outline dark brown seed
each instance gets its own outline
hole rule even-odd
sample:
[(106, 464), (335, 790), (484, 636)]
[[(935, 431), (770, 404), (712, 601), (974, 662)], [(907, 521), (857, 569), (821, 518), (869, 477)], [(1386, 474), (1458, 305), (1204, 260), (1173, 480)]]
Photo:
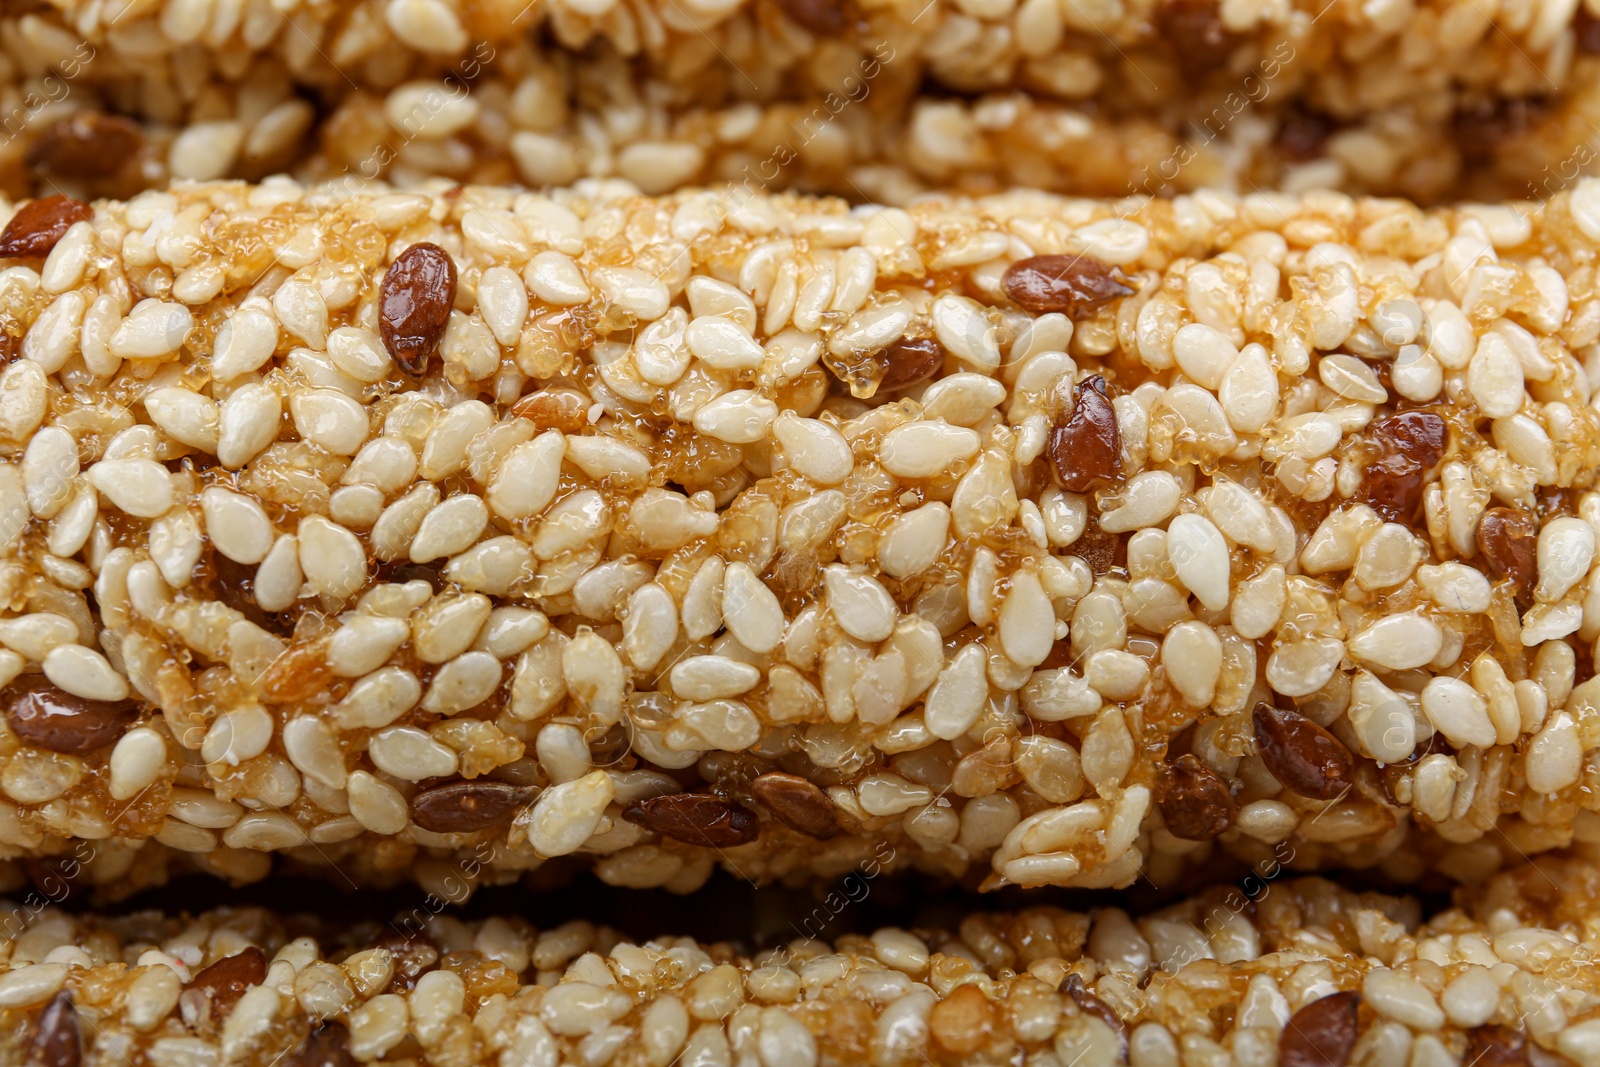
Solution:
[(831, 801), (820, 787), (805, 778), (780, 772), (771, 772), (758, 777), (751, 782), (750, 789), (752, 796), (765, 807), (780, 821), (799, 832), (818, 839), (830, 839), (839, 829)]
[(705, 793), (681, 793), (655, 797), (635, 803), (622, 812), (625, 819), (650, 831), (690, 844), (716, 848), (734, 847), (754, 841), (759, 833), (759, 822), (755, 815), (745, 809)]
[(1463, 1067), (1526, 1067), (1530, 1063), (1524, 1032), (1502, 1026), (1490, 1025), (1475, 1028), (1468, 1032), (1466, 1052), (1462, 1060)]
[(1066, 990), (1080, 1010), (1095, 1016), (1105, 1023), (1118, 1038), (1123, 1060), (1127, 1059), (1128, 1041), (1125, 1024), (1110, 1006), (1088, 990), (1080, 977), (1075, 974), (1069, 974), (1065, 982)]
[(1537, 526), (1533, 517), (1526, 512), (1506, 507), (1495, 507), (1487, 510), (1481, 517), (1475, 533), (1476, 544), (1495, 580), (1511, 580), (1518, 594), (1524, 598), (1531, 592), (1536, 574)]
[(1421, 515), (1423, 494), (1429, 474), (1443, 458), (1448, 442), (1447, 426), (1441, 417), (1433, 413), (1413, 410), (1392, 415), (1373, 425), (1370, 438), (1379, 450), (1379, 456), (1365, 470), (1364, 495), (1370, 506), (1387, 521), (1412, 523)]
[(848, 22), (848, 15), (844, 0), (778, 0), (780, 9), (793, 21), (814, 35), (821, 37), (836, 37), (842, 34)]
[(387, 949), (393, 958), (394, 970), (389, 988), (391, 992), (407, 992), (414, 988), (417, 980), (424, 974), (436, 969), (441, 954), (429, 938), (419, 933), (407, 935), (391, 927), (378, 941), (375, 947)]
[(1088, 256), (1052, 254), (1031, 257), (1012, 263), (1003, 275), (1002, 286), (1008, 297), (1027, 310), (1037, 313), (1061, 312), (1077, 321), (1115, 298), (1130, 295), (1135, 291), (1125, 284), (1114, 268)]
[(39, 170), (66, 178), (83, 179), (102, 178), (115, 174), (142, 146), (143, 136), (139, 125), (125, 118), (86, 108), (45, 128), (29, 149), (28, 163)]
[(85, 699), (59, 689), (41, 675), (29, 675), (19, 679), (5, 690), (5, 709), (11, 730), (26, 744), (64, 754), (83, 755), (114, 743), (138, 716), (137, 704), (133, 700), (101, 701)]
[(1047, 450), (1052, 472), (1063, 489), (1081, 493), (1110, 484), (1119, 476), (1121, 464), (1120, 432), (1113, 407), (1104, 394), (1105, 384), (1102, 376), (1094, 375), (1077, 385), (1072, 413), (1065, 421), (1060, 421), (1051, 429)]
[(532, 794), (533, 790), (500, 782), (471, 782), (461, 781), (428, 789), (415, 795), (411, 801), (412, 819), (422, 829), (437, 833), (457, 833), (470, 832), (508, 824)]
[(1292, 162), (1306, 162), (1323, 156), (1326, 142), (1338, 127), (1333, 119), (1318, 113), (1295, 108), (1284, 119), (1275, 138), (1281, 156)]
[(1202, 841), (1215, 839), (1230, 828), (1235, 818), (1237, 806), (1227, 782), (1193, 754), (1184, 754), (1163, 768), (1155, 783), (1155, 798), (1168, 831), (1180, 839)]
[(1505, 142), (1525, 133), (1543, 118), (1549, 107), (1549, 100), (1540, 96), (1484, 99), (1458, 108), (1453, 117), (1454, 132), (1463, 156), (1472, 161), (1487, 161), (1495, 158), (1506, 149)]
[(530, 394), (519, 399), (510, 410), (511, 415), (531, 421), (540, 430), (557, 429), (566, 434), (578, 434), (589, 428), (588, 408), (592, 405), (583, 395), (572, 389), (553, 387)]
[(886, 349), (883, 356), (885, 369), (879, 384), (879, 390), (892, 390), (906, 387), (928, 379), (938, 372), (944, 361), (944, 350), (937, 341), (930, 339), (909, 339), (897, 342)]
[(244, 993), (251, 987), (261, 984), (267, 975), (268, 960), (260, 948), (251, 946), (238, 953), (218, 960), (193, 976), (187, 988), (199, 990), (208, 993), (212, 1005), (211, 1016), (215, 1021), (224, 1018)]
[(91, 220), (93, 213), (88, 205), (61, 194), (57, 194), (25, 203), (12, 217), (0, 234), (0, 258), (23, 258), (44, 257), (51, 251), (64, 233), (76, 222)]
[(1279, 1044), (1278, 1067), (1346, 1067), (1359, 1031), (1358, 1008), (1361, 996), (1353, 992), (1341, 992), (1325, 996), (1303, 1007), (1291, 1017), (1280, 1036)]
[(1348, 749), (1328, 731), (1298, 712), (1260, 703), (1255, 708), (1253, 717), (1257, 752), (1269, 771), (1287, 788), (1306, 797), (1323, 800), (1335, 799), (1348, 790), (1353, 783), (1353, 762)]
[(419, 376), (424, 374), (446, 328), (457, 290), (457, 270), (448, 253), (436, 244), (420, 242), (410, 246), (397, 257), (386, 273), (380, 288), (380, 334), (388, 352), (407, 373)]
[(82, 1059), (81, 1039), (77, 1013), (68, 992), (62, 990), (41, 1013), (35, 1032), (29, 1044), (24, 1067), (79, 1067)]
[(357, 1062), (349, 1051), (349, 1033), (344, 1025), (336, 1021), (327, 1021), (309, 1034), (299, 1047), (277, 1062), (276, 1067), (355, 1067)]
[(1221, 21), (1218, 3), (1214, 0), (1165, 0), (1155, 5), (1158, 32), (1173, 50), (1180, 66), (1190, 76), (1206, 74), (1224, 65), (1231, 56), (1234, 40)]
[(1448, 443), (1448, 427), (1440, 416), (1431, 412), (1412, 410), (1394, 414), (1376, 423), (1374, 427), (1377, 436), (1394, 443), (1395, 448), (1404, 452), (1426, 470), (1430, 469), (1443, 459)]

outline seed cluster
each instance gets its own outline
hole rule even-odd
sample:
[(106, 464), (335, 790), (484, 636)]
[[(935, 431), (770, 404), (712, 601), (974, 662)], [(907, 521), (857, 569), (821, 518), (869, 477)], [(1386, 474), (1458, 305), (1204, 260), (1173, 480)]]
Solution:
[(974, 916), (954, 930), (887, 928), (828, 941), (800, 937), (752, 956), (731, 946), (670, 937), (638, 943), (584, 921), (539, 931), (520, 919), (465, 922), (446, 916), (416, 916), (344, 929), (308, 916), (283, 917), (252, 909), (222, 909), (191, 918), (143, 913), (120, 919), (79, 917), (48, 908), (6, 942), (0, 966), (0, 1057), (43, 1067), (109, 1062), (157, 1064), (262, 1063), (308, 1067), (407, 1062), (449, 1065), (615, 1063), (812, 1067), (832, 1063), (976, 1065), (1009, 1062), (1172, 1067), (1195, 1062), (1288, 1067), (1354, 1063), (1484, 1065), (1600, 1062), (1600, 979), (1596, 979), (1594, 905), (1600, 868), (1570, 855), (1499, 875), (1464, 902), (1424, 921), (1416, 900), (1350, 892), (1318, 879), (1283, 882), (1251, 901), (1237, 891), (1208, 893), (1137, 920), (1114, 906), (1086, 914), (1047, 908)]
[[(1481, 10), (1470, 0), (1435, 0), (1398, 9), (1286, 2), (1183, 0), (1075, 7), (1050, 1), (884, 5), (828, 0), (784, 3), (458, 2), (454, 0), (163, 0), (141, 3), (25, 0), (0, 12), (0, 55), (18, 73), (0, 88), (7, 135), (0, 147), (0, 187), (15, 196), (58, 191), (125, 198), (175, 179), (260, 178), (293, 169), (304, 181), (386, 179), (401, 185), (440, 174), (462, 182), (562, 185), (584, 177), (621, 177), (656, 195), (692, 182), (742, 181), (764, 191), (791, 186), (898, 204), (932, 188), (981, 193), (1021, 185), (1081, 195), (1116, 196), (1173, 189), (1334, 187), (1427, 200), (1542, 196), (1577, 173), (1570, 158), (1600, 119), (1586, 16), (1558, 6), (1535, 16), (1526, 5)], [(925, 82), (967, 95), (934, 98), (918, 91)]]
[(0, 843), (23, 854), (58, 854), (78, 839), (158, 842), (241, 879), (262, 876), (267, 852), (424, 881), (506, 879), (560, 856), (579, 857), (611, 884), (693, 889), (719, 860), (753, 879), (847, 870), (869, 855), (1002, 883), (1104, 886), (1173, 875), (1219, 848), (1256, 862), (1291, 847), (1300, 861), (1484, 877), (1510, 848), (1545, 849), (1594, 835), (1596, 536), (1600, 418), (1587, 401), (1600, 313), (1593, 282), (1600, 184), (1586, 182), (1531, 215), (1489, 206), (1426, 213), (1394, 201), (1204, 194), (1132, 207), (1023, 194), (856, 210), (831, 200), (690, 192), (652, 200), (593, 185), (546, 196), (486, 188), (356, 195), (281, 182), (184, 186), (121, 203), (21, 205), (0, 243), (53, 242), (0, 270), (0, 316), (11, 359), (0, 376), (0, 511), (16, 532), (1, 568)]

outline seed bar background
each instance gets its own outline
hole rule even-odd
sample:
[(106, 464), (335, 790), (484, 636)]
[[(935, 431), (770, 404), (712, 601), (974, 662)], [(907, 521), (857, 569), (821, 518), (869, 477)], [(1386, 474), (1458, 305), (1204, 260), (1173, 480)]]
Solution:
[[(622, 176), (655, 194), (689, 183), (733, 180), (763, 191), (794, 187), (895, 204), (941, 186), (977, 194), (1022, 185), (1100, 197), (1175, 189), (1330, 186), (1431, 200), (1541, 198), (1566, 185), (1593, 159), (1596, 102), (1592, 20), (1582, 10), (1498, 11), (1492, 23), (1469, 2), (1377, 17), (1356, 6), (1216, 8), (1186, 0), (1142, 10), (1039, 3), (978, 13), (943, 4), (877, 8), (867, 24), (816, 37), (766, 5), (705, 14), (711, 26), (664, 31), (656, 65), (632, 58), (645, 45), (594, 25), (568, 43), (599, 35), (589, 53), (574, 57), (536, 32), (540, 20), (570, 18), (571, 10), (542, 3), (524, 12), (477, 6), (469, 17), (442, 0), (398, 0), (380, 4), (328, 3), (282, 11), (266, 4), (77, 5), (11, 13), (0, 29), (13, 74), (0, 94), (0, 179), (13, 195), (56, 192), (127, 197), (175, 178), (261, 177), (292, 167), (310, 180), (444, 176), (460, 181), (564, 184), (582, 176)], [(1039, 68), (1070, 83), (1052, 88), (1006, 74), (1017, 66), (1014, 41), (1040, 50)], [(615, 18), (695, 23), (688, 10), (614, 7)], [(1041, 32), (1034, 8), (1085, 22), (1073, 32)], [(968, 97), (921, 94), (931, 76)], [(1169, 40), (1206, 69), (1185, 69)]]

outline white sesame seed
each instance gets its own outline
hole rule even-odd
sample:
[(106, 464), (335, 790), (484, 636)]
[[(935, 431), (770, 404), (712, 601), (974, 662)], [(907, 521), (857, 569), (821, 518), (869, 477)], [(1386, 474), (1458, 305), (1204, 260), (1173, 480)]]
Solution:
[(456, 772), (459, 762), (456, 753), (433, 739), (425, 732), (415, 727), (403, 726), (381, 730), (369, 741), (367, 751), (373, 763), (379, 769), (398, 778), (414, 781), (450, 775)]
[(422, 703), (423, 710), (431, 713), (450, 715), (473, 708), (487, 700), (501, 683), (502, 671), (499, 661), (487, 652), (466, 652), (440, 667), (435, 674)]
[(453, 55), (466, 49), (469, 39), (451, 6), (442, 0), (389, 0), (384, 12), (386, 22), (397, 38), (407, 46), (420, 52)]
[(300, 569), (310, 584), (322, 595), (332, 600), (342, 601), (354, 595), (365, 582), (367, 574), (367, 556), (360, 540), (345, 528), (319, 516), (310, 516), (300, 523), (298, 534), (298, 556)]
[(79, 292), (68, 292), (57, 298), (40, 313), (22, 340), (22, 357), (39, 364), (46, 373), (56, 373), (78, 349), (81, 324), (89, 302)]
[(109, 758), (110, 793), (115, 800), (129, 800), (158, 780), (163, 772), (167, 753), (165, 741), (157, 731), (148, 727), (136, 727), (119, 738)]
[(231, 766), (236, 766), (259, 755), (265, 751), (273, 736), (275, 724), (268, 712), (260, 705), (250, 704), (235, 709), (218, 716), (206, 733), (201, 748), (201, 755), (209, 763), (225, 763)]
[(577, 850), (594, 832), (606, 807), (615, 796), (615, 788), (610, 776), (603, 771), (594, 771), (574, 781), (551, 786), (542, 792), (533, 806), (517, 817), (517, 825), (523, 827), (529, 846), (542, 855), (551, 857), (565, 855)]
[(283, 535), (276, 540), (258, 568), (255, 576), (254, 589), (258, 605), (265, 611), (283, 611), (292, 605), (299, 596), (303, 578), (299, 562), (298, 540), (292, 535)]
[(670, 294), (665, 284), (647, 272), (625, 267), (599, 267), (592, 272), (592, 278), (602, 297), (621, 312), (644, 322), (657, 320), (665, 313), (670, 302)]
[(333, 789), (345, 788), (347, 777), (344, 757), (338, 741), (329, 725), (316, 715), (301, 715), (285, 724), (282, 734), (284, 750), (291, 763), (304, 774)]
[(391, 372), (392, 360), (378, 338), (368, 330), (351, 326), (342, 326), (330, 331), (326, 341), (328, 356), (338, 370), (360, 382), (375, 383), (383, 380)]
[(589, 302), (592, 294), (582, 272), (569, 256), (554, 250), (546, 250), (535, 255), (524, 270), (522, 277), (531, 293), (547, 303), (558, 306), (567, 306)]
[(429, 141), (438, 141), (460, 132), (477, 121), (480, 110), (479, 102), (461, 86), (442, 81), (419, 80), (402, 84), (389, 93), (384, 104), (385, 115), (396, 132), (405, 137)]
[(1175, 478), (1167, 471), (1148, 471), (1131, 478), (1122, 494), (1121, 504), (1101, 512), (1100, 520), (1101, 530), (1112, 533), (1125, 532), (1145, 527), (1158, 526), (1167, 519), (1178, 506), (1182, 492)]
[(61, 963), (35, 963), (22, 965), (0, 976), (0, 1007), (9, 1008), (27, 1007), (45, 1002), (55, 995), (64, 983), (69, 972), (68, 965)]
[(368, 432), (367, 414), (359, 403), (340, 392), (328, 388), (294, 392), (290, 399), (290, 410), (297, 430), (305, 440), (336, 455), (353, 456), (365, 442)]
[(488, 510), (482, 499), (471, 494), (449, 497), (425, 515), (410, 546), (410, 556), (413, 562), (422, 563), (463, 552), (475, 542), (488, 524)]
[(893, 630), (898, 608), (883, 586), (868, 575), (853, 572), (845, 566), (835, 564), (824, 569), (824, 581), (830, 610), (840, 626), (853, 637), (866, 642), (876, 642), (886, 639)]
[(392, 666), (381, 668), (360, 679), (334, 708), (338, 720), (342, 726), (376, 728), (388, 725), (420, 702), (422, 695), (421, 685), (414, 674), (402, 668)]
[(61, 644), (50, 650), (43, 662), (43, 671), (52, 683), (65, 691), (89, 700), (116, 701), (125, 699), (129, 693), (128, 681), (116, 672), (101, 653), (75, 644)]
[(941, 419), (954, 425), (975, 426), (1006, 398), (1006, 389), (1002, 383), (979, 374), (963, 372), (943, 377), (929, 385), (922, 395), (923, 420)]
[(1428, 682), (1421, 694), (1421, 706), (1430, 723), (1455, 746), (1475, 745), (1486, 747), (1495, 744), (1495, 733), (1484, 698), (1465, 682), (1455, 678), (1435, 677)]
[(1033, 667), (1045, 661), (1052, 649), (1055, 637), (1055, 617), (1053, 607), (1040, 582), (1037, 573), (1029, 570), (1022, 570), (1012, 575), (1010, 588), (1001, 604), (997, 620), (1001, 647), (1009, 659), (1020, 666)]
[(735, 444), (751, 444), (763, 439), (778, 414), (778, 405), (753, 390), (733, 390), (705, 404), (694, 413), (693, 426), (700, 432), (716, 439)]
[(1220, 388), (1229, 371), (1239, 358), (1240, 352), (1226, 334), (1208, 325), (1194, 323), (1179, 329), (1173, 340), (1173, 351), (1177, 364), (1184, 374), (1205, 388), (1214, 391)]
[(389, 835), (397, 834), (404, 829), (409, 817), (408, 806), (403, 796), (391, 786), (364, 770), (356, 770), (349, 775), (346, 783), (351, 813), (366, 829), (374, 833)]
[(1467, 383), (1472, 399), (1482, 413), (1489, 418), (1503, 418), (1514, 414), (1521, 406), (1524, 394), (1523, 371), (1516, 357), (1500, 335), (1492, 332), (1482, 335), (1468, 368)]
[(104, 459), (87, 469), (87, 478), (110, 504), (126, 514), (139, 518), (154, 519), (166, 513), (173, 505), (174, 493), (171, 479), (165, 467), (150, 459)]
[(1438, 624), (1426, 616), (1416, 613), (1407, 613), (1382, 617), (1353, 636), (1347, 645), (1350, 655), (1382, 670), (1404, 670), (1426, 665), (1438, 655), (1442, 646), (1443, 634)]
[(903, 478), (929, 478), (948, 471), (957, 464), (976, 455), (980, 447), (980, 439), (974, 431), (940, 421), (916, 421), (896, 427), (885, 436), (879, 451), (879, 461), (890, 473)]
[(110, 354), (123, 359), (155, 359), (167, 356), (176, 351), (184, 342), (193, 325), (193, 317), (189, 309), (179, 304), (165, 302), (155, 299), (146, 299), (137, 304), (120, 325), (110, 339)]
[(929, 730), (938, 738), (949, 740), (962, 736), (975, 724), (989, 696), (985, 672), (986, 658), (983, 647), (975, 643), (968, 643), (961, 648), (939, 675), (938, 680), (928, 694), (925, 706), (925, 716)]
[(282, 403), (277, 393), (264, 385), (252, 384), (234, 391), (221, 406), (217, 459), (226, 467), (236, 469), (243, 467), (275, 440), (282, 412)]
[(1540, 531), (1537, 546), (1537, 564), (1539, 580), (1534, 596), (1542, 602), (1561, 600), (1588, 572), (1595, 556), (1595, 534), (1587, 522), (1573, 516), (1559, 516), (1545, 523)]
[(515, 519), (535, 514), (544, 509), (554, 497), (560, 473), (560, 465), (567, 448), (566, 439), (559, 430), (549, 430), (533, 440), (517, 445), (506, 458), (490, 485), (487, 497), (490, 506), (498, 516)]
[(849, 475), (854, 465), (854, 458), (848, 443), (838, 431), (823, 421), (802, 418), (787, 410), (779, 416), (773, 425), (773, 435), (784, 449), (786, 457), (803, 476), (818, 484), (826, 486), (837, 485)]

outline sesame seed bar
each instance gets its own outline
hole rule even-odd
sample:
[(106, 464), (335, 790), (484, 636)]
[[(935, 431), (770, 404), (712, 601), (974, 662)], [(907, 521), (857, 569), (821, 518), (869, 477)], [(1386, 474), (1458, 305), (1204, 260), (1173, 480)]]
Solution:
[(821, 939), (832, 916), (802, 918), (786, 941), (759, 953), (671, 936), (639, 942), (581, 920), (541, 931), (520, 917), (468, 922), (424, 912), (344, 928), (310, 916), (281, 917), (258, 909), (221, 909), (195, 916), (143, 912), (116, 919), (46, 910), (17, 917), (0, 962), (0, 1056), (28, 1064), (147, 1063), (155, 1067), (242, 1063), (305, 1067), (383, 1062), (455, 1067), (579, 1063), (750, 1065), (1031, 1063), (1168, 1067), (1197, 1062), (1262, 1065), (1600, 1063), (1600, 978), (1596, 978), (1594, 904), (1600, 873), (1590, 862), (1568, 856), (1507, 874), (1425, 921), (1417, 900), (1349, 891), (1317, 878), (1216, 890), (1136, 920), (1115, 906), (1085, 913), (1048, 908), (969, 916), (954, 930), (888, 928)]
[[(10, 6), (0, 25), (0, 121), (0, 188), (14, 195), (130, 196), (174, 178), (260, 178), (292, 168), (302, 180), (441, 176), (464, 182), (564, 185), (580, 177), (624, 176), (651, 195), (712, 180), (751, 181), (767, 192), (792, 187), (899, 204), (931, 188), (979, 194), (1019, 185), (1093, 197), (1181, 190), (1332, 187), (1426, 201), (1544, 197), (1590, 163), (1600, 103), (1600, 63), (1585, 49), (1600, 42), (1588, 14), (1499, 12), (1491, 25), (1470, 3), (1422, 8), (1406, 17), (1341, 3), (1317, 15), (1289, 4), (1213, 8), (1193, 0), (1093, 13), (1104, 38), (1083, 28), (1061, 37), (1037, 62), (1050, 78), (1083, 84), (1055, 90), (1021, 77), (974, 38), (1048, 42), (1028, 8), (1056, 10), (1053, 2), (985, 14), (938, 3), (881, 8), (873, 18), (894, 26), (819, 43), (776, 10), (722, 6), (707, 31), (666, 31), (668, 66), (640, 69), (634, 45), (603, 43), (578, 57), (529, 36), (535, 19), (563, 19), (561, 4), (539, 3), (521, 21), (480, 3), (467, 18), (444, 0), (286, 5), (186, 2), (66, 5), (62, 10)], [(1205, 78), (1177, 63), (1168, 40), (1184, 40), (1180, 56), (1203, 58), (1218, 19), (1237, 20), (1254, 44), (1221, 49), (1234, 58)], [(1000, 80), (948, 79), (976, 97), (925, 98), (924, 75), (954, 61)]]
[(439, 68), (477, 54), (475, 47), (535, 38), (574, 53), (606, 48), (672, 81), (745, 85), (757, 99), (792, 91), (831, 92), (869, 56), (908, 68), (907, 77), (967, 93), (1016, 88), (1065, 100), (1099, 99), (1120, 114), (1212, 89), (1236, 90), (1248, 76), (1342, 117), (1424, 96), (1452, 107), (1476, 99), (1545, 97), (1564, 88), (1576, 57), (1600, 50), (1594, 10), (1580, 3), (1479, 8), (1464, 0), (1437, 0), (1390, 8), (1312, 0), (1144, 0), (1059, 4), (1041, 0), (970, 2), (943, 0), (783, 0), (770, 4), (730, 0), (671, 0), (625, 5), (612, 0), (272, 0), (17, 0), (19, 68), (43, 72), (56, 56), (74, 57), (83, 41), (145, 68), (151, 59), (202, 63), (200, 73), (158, 72), (180, 95), (202, 93), (209, 67), (225, 80), (235, 76), (242, 55), (272, 54), (295, 77), (326, 88), (346, 83), (392, 86), (429, 61)]
[(152, 839), (181, 852), (331, 850), (392, 874), (475, 855), (478, 876), (508, 877), (570, 855), (613, 884), (693, 889), (718, 861), (754, 880), (843, 873), (868, 858), (1001, 884), (1113, 886), (1224, 850), (1255, 862), (1288, 847), (1307, 865), (1372, 865), (1406, 847), (1414, 826), (1464, 850), (1543, 849), (1595, 836), (1599, 604), (1594, 577), (1600, 417), (1590, 402), (1600, 324), (1594, 280), (1600, 181), (1545, 203), (1438, 210), (1325, 194), (1083, 202), (1024, 192), (889, 210), (800, 197), (691, 192), (651, 200), (590, 183), (546, 196), (484, 186), (379, 195), (277, 182), (182, 184), (123, 203), (45, 199), (6, 209), (0, 269), (0, 514), (9, 525), (0, 566), (0, 844), (14, 855), (59, 853), (75, 840)]

